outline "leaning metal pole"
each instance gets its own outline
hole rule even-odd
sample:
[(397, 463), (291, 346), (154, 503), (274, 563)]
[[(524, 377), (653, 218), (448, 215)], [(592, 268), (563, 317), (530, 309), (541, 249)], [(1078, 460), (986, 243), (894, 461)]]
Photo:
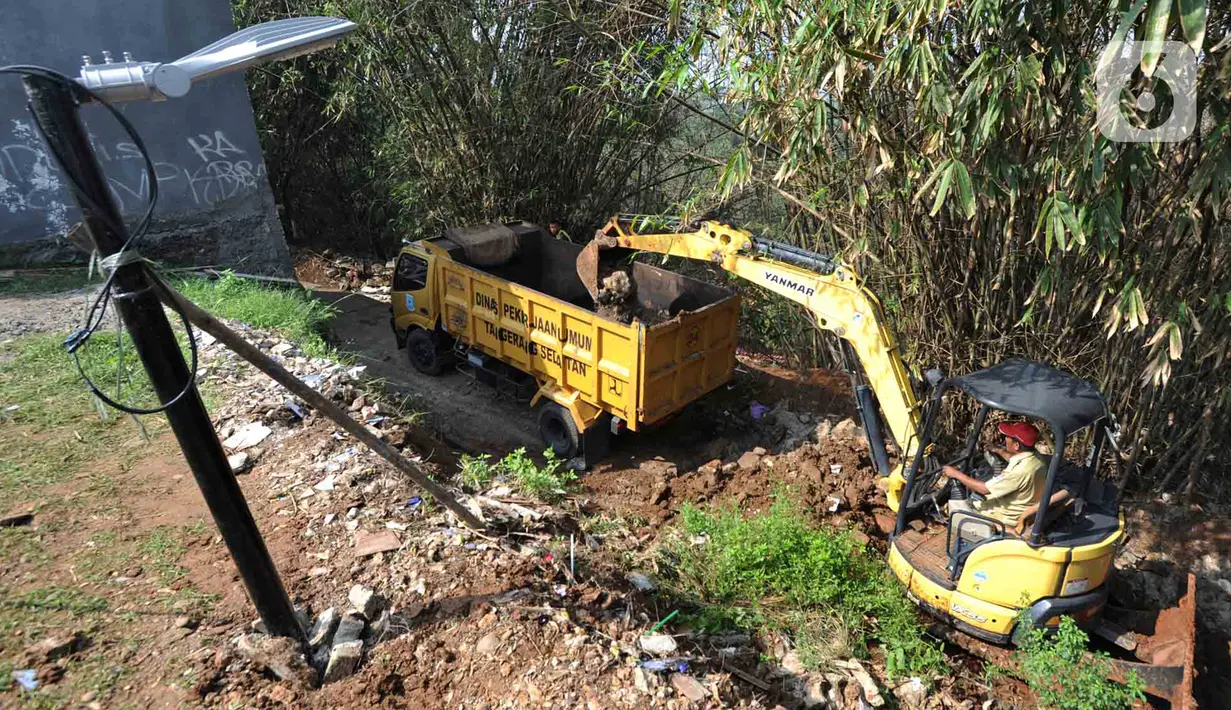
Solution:
[[(193, 381), (190, 391), (166, 409), (167, 418), (259, 615), (271, 634), (289, 637), (304, 645), (305, 633), (295, 618), (294, 610), (216, 434), (207, 411)], [(24, 78), (31, 108), (41, 124), (46, 142), (64, 163), (61, 167), (77, 179), (69, 181), (85, 226), (99, 254), (104, 258), (120, 251), (127, 237), (112, 228), (123, 223), (80, 119), (78, 100), (66, 86), (33, 75)], [(127, 261), (116, 268), (112, 298), (159, 399), (165, 404), (177, 396), (192, 379), (162, 305), (141, 261)]]

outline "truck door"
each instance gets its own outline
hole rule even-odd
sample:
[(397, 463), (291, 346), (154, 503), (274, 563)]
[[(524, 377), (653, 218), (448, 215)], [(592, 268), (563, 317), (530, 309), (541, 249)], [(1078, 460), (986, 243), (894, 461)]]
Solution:
[(405, 251), (400, 254), (396, 265), (391, 293), (391, 304), (393, 309), (396, 329), (402, 331), (411, 326), (418, 326), (429, 330), (435, 327), (437, 307), (433, 293), (434, 269), (432, 268), (435, 256)]

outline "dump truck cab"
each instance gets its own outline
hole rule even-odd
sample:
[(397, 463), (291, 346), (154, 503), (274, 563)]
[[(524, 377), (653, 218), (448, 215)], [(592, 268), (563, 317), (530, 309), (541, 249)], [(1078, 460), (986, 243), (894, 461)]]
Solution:
[[(903, 500), (898, 510), (889, 558), (892, 569), (920, 606), (975, 637), (997, 644), (1009, 644), (1023, 609), (1036, 626), (1056, 625), (1063, 614), (1089, 624), (1105, 604), (1113, 557), (1125, 530), (1115, 486), (1096, 477), (1111, 424), (1105, 401), (1095, 386), (1058, 369), (1017, 358), (971, 374), (942, 380), (928, 403), (920, 445), (909, 466)], [(977, 512), (947, 512), (942, 460), (977, 478), (991, 476), (979, 442), (987, 433), (993, 411), (1034, 421), (1051, 441), (1044, 484), (1033, 511), (1028, 510), (1014, 526)], [(942, 454), (943, 446), (934, 434), (950, 392), (971, 398), (980, 406), (963, 448)], [(1079, 436), (1087, 450), (1084, 462), (1075, 462), (1068, 454)]]
[(438, 250), (428, 241), (409, 244), (401, 251), (396, 262), (391, 291), (397, 296), (391, 301), (393, 330), (397, 336), (399, 348), (404, 346), (407, 332), (416, 327), (431, 331), (435, 329), (439, 316), (439, 306), (433, 294), (435, 271), (435, 262)]

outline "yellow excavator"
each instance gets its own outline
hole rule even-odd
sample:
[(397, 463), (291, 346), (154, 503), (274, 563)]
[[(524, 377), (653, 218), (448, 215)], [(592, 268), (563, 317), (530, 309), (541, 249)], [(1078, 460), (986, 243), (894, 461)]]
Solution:
[[(1045, 628), (1058, 625), (1061, 616), (1070, 616), (1097, 636), (1136, 655), (1136, 660), (1113, 661), (1114, 673), (1137, 672), (1155, 696), (1170, 700), (1173, 708), (1190, 708), (1193, 671), (1194, 582), (1178, 608), (1161, 611), (1171, 618), (1136, 620), (1137, 632), (1109, 623), (1107, 600), (1115, 553), (1126, 532), (1117, 489), (1097, 476), (1105, 449), (1115, 446), (1114, 420), (1096, 386), (1048, 365), (1015, 358), (964, 376), (946, 377), (933, 369), (923, 379), (911, 375), (887, 326), (878, 300), (850, 264), (713, 220), (682, 231), (638, 232), (647, 219), (634, 216), (612, 218), (578, 257), (578, 275), (592, 296), (599, 299), (603, 276), (634, 250), (709, 262), (806, 307), (819, 327), (839, 336), (875, 467), (884, 478), (888, 507), (896, 513), (888, 554), (889, 566), (917, 605), (943, 622), (946, 635), (967, 649), (995, 659), (1027, 622)], [(1024, 513), (1015, 528), (974, 511), (951, 517), (943, 506), (947, 489), (942, 462), (978, 476), (985, 463), (979, 446), (1002, 415), (1041, 423), (1051, 443), (1045, 484), (1036, 504)], [(973, 426), (961, 447), (936, 431), (943, 407), (964, 395), (978, 404)], [(1080, 435), (1089, 448), (1082, 462), (1070, 460), (1065, 450)], [(1151, 637), (1143, 632), (1152, 627), (1183, 630), (1174, 638)], [(895, 443), (901, 463), (891, 467), (884, 428)]]

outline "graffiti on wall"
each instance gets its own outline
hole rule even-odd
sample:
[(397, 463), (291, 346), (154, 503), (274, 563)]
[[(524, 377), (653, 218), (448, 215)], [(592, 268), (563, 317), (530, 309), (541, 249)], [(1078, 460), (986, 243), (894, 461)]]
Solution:
[[(223, 130), (183, 137), (187, 148), (182, 162), (155, 160), (154, 166), (160, 194), (177, 193), (187, 196), (190, 205), (209, 207), (258, 188), (265, 174), (265, 167), (259, 151), (249, 152), (229, 139)], [(11, 213), (40, 212), (51, 230), (62, 232), (69, 228), (67, 182), (31, 122), (14, 119), (9, 142), (0, 143), (0, 209)], [(122, 141), (106, 144), (92, 137), (95, 153), (107, 176), (112, 195), (122, 212), (129, 213), (142, 209), (149, 199), (149, 177), (142, 163), (142, 155), (134, 143)], [(135, 161), (139, 169), (125, 168), (121, 161)]]

